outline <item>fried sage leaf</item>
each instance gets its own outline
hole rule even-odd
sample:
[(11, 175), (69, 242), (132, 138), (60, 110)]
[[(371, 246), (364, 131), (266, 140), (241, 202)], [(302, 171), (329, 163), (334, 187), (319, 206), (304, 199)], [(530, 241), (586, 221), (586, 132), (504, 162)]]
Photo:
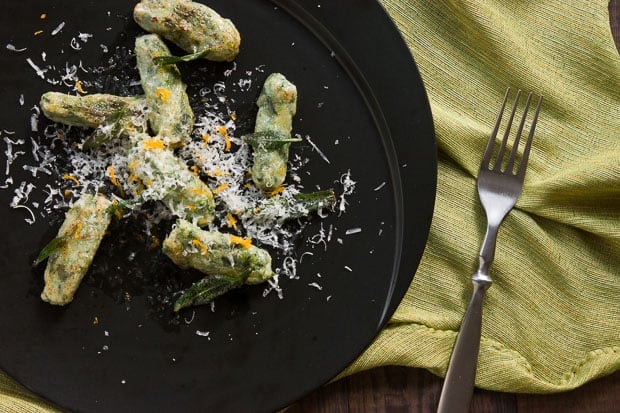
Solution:
[(274, 221), (280, 223), (294, 219), (303, 218), (318, 211), (332, 209), (336, 201), (334, 191), (330, 189), (311, 193), (285, 194), (269, 198), (258, 205), (250, 211), (245, 212), (244, 219), (248, 219), (258, 221)]
[(234, 289), (241, 287), (244, 283), (249, 273), (245, 272), (239, 277), (233, 277), (218, 275), (211, 275), (202, 279), (183, 292), (181, 296), (175, 301), (174, 307), (174, 311), (177, 312), (183, 308), (192, 306), (208, 304), (218, 297)]
[(277, 150), (288, 144), (303, 141), (299, 138), (292, 138), (281, 135), (274, 131), (268, 130), (267, 131), (257, 132), (242, 136), (242, 139), (256, 150)]
[(177, 45), (188, 53), (201, 53), (204, 58), (214, 61), (233, 61), (238, 54), (241, 39), (238, 31), (231, 20), (224, 18), (215, 11), (201, 3), (188, 0), (143, 0), (134, 7), (134, 21), (148, 32), (157, 34)]
[(36, 265), (37, 265), (46, 260), (50, 255), (61, 247), (66, 241), (64, 237), (57, 237), (53, 239), (42, 249), (34, 263)]
[(165, 65), (174, 64), (186, 62), (190, 62), (196, 60), (206, 57), (210, 51), (206, 50), (201, 52), (189, 54), (181, 56), (158, 56), (153, 59), (156, 64)]

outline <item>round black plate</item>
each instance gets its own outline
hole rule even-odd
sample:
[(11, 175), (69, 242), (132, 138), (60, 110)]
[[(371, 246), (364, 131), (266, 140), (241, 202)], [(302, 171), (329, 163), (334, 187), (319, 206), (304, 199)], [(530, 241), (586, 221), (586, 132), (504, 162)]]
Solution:
[[(131, 51), (135, 37), (142, 32), (130, 17), (134, 2), (122, 0), (94, 1), (47, 0), (29, 1), (3, 0), (0, 5), (0, 39), (24, 51), (13, 51), (1, 46), (0, 59), (2, 69), (0, 125), (3, 139), (23, 139), (22, 153), (9, 168), (13, 181), (0, 190), (0, 214), (3, 226), (0, 243), (0, 368), (32, 391), (61, 406), (83, 412), (192, 411), (272, 411), (289, 404), (330, 379), (354, 360), (370, 343), (394, 311), (413, 278), (427, 238), (435, 196), (436, 158), (432, 119), (423, 84), (405, 43), (380, 5), (372, 0), (325, 2), (306, 0), (212, 0), (209, 5), (234, 21), (243, 37), (241, 52), (235, 64), (195, 63), (181, 69), (194, 96), (200, 86), (227, 81), (232, 106), (238, 112), (240, 128), (251, 128), (257, 94), (268, 72), (282, 72), (299, 87), (299, 102), (293, 131), (311, 136), (329, 163), (305, 141), (294, 150), (311, 161), (303, 168), (305, 189), (338, 187), (337, 180), (349, 170), (356, 187), (345, 213), (312, 220), (298, 246), (297, 255), (310, 250), (296, 270), (300, 279), (282, 279), (283, 298), (274, 293), (262, 297), (264, 286), (247, 287), (216, 300), (215, 313), (208, 306), (196, 309), (190, 324), (191, 311), (184, 313), (177, 326), (154, 307), (159, 298), (148, 285), (141, 288), (131, 278), (137, 264), (145, 271), (175, 271), (159, 257), (150, 259), (147, 245), (107, 236), (92, 268), (111, 275), (115, 285), (89, 274), (72, 304), (58, 309), (39, 301), (42, 269), (31, 264), (41, 247), (55, 235), (62, 213), (39, 216), (31, 226), (25, 222), (29, 212), (8, 207), (21, 181), (35, 184), (30, 200), (45, 196), (45, 184), (59, 178), (40, 173), (35, 179), (22, 165), (33, 164), (30, 137), (41, 139), (40, 133), (31, 131), (31, 116), (42, 92), (49, 90), (67, 91), (68, 87), (52, 85), (35, 73), (27, 58), (41, 68), (54, 65), (43, 77), (65, 68), (66, 62), (87, 67), (103, 66), (122, 57), (122, 46)], [(99, 74), (79, 72), (84, 79), (108, 76), (99, 86), (103, 91), (117, 91), (119, 82), (132, 81), (131, 63), (124, 72)], [(314, 246), (306, 240), (322, 229), (333, 231), (327, 246)], [(253, 79), (246, 91), (234, 83), (245, 76)], [(38, 124), (39, 131), (50, 123), (41, 115)], [(62, 21), (66, 24), (55, 36), (50, 34)], [(125, 300), (124, 288), (131, 289), (132, 299)], [(74, 37), (82, 50), (69, 47)], [(229, 77), (222, 75), (227, 68), (233, 71)], [(0, 173), (5, 171), (3, 158)]]

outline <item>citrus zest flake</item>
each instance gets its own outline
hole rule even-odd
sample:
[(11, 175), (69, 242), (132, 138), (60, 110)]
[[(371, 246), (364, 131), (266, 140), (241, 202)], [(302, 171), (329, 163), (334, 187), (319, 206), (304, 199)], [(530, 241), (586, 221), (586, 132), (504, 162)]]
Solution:
[(160, 101), (164, 103), (170, 99), (171, 95), (171, 91), (165, 88), (159, 88), (155, 89), (155, 92)]
[(34, 35), (37, 36), (43, 33), (43, 30), (38, 30), (34, 32)]
[(75, 187), (80, 187), (81, 185), (77, 178), (74, 176), (73, 176), (66, 173), (63, 175), (63, 179), (72, 181), (73, 182), (74, 182)]
[(107, 172), (111, 182), (119, 191), (122, 197), (123, 196), (124, 198), (125, 194), (124, 189), (118, 180), (115, 173), (115, 169), (111, 165), (107, 168)]
[(229, 228), (237, 229), (237, 220), (229, 211), (226, 216), (227, 224)]
[(190, 191), (192, 193), (199, 196), (204, 196), (209, 197), (211, 196), (211, 192), (209, 190), (198, 187), (194, 188), (191, 188)]
[(231, 141), (226, 128), (225, 126), (221, 126), (218, 128), (218, 132), (224, 139), (225, 145), (224, 150), (228, 153), (231, 149)]
[(198, 239), (194, 239), (191, 241), (192, 245), (193, 245), (201, 249), (201, 255), (206, 255), (208, 251), (208, 249), (206, 245), (201, 241)]
[(129, 164), (128, 167), (129, 169), (133, 169), (139, 165), (140, 164), (140, 160), (135, 160), (135, 161)]
[(79, 79), (75, 84), (75, 88), (79, 93), (83, 94), (87, 94), (88, 92), (83, 89), (83, 86), (81, 81)]
[(244, 249), (248, 249), (251, 247), (252, 243), (252, 239), (250, 238), (243, 238), (238, 236), (232, 235), (230, 235), (230, 240), (232, 244), (241, 246)]
[(47, 15), (48, 14), (43, 13), (40, 15), (40, 19), (46, 19)]
[(77, 240), (78, 239), (80, 239), (80, 234), (83, 227), (82, 223), (77, 223), (75, 230), (73, 234), (73, 238)]
[(120, 185), (117, 179), (115, 174), (115, 170), (112, 165), (107, 168), (107, 170), (110, 180), (112, 184), (118, 187)]
[(149, 150), (154, 149), (165, 149), (165, 144), (162, 140), (155, 137), (151, 138), (152, 139), (142, 141), (141, 143), (144, 148)]
[(225, 183), (220, 185), (212, 191), (213, 194), (217, 194), (227, 189), (228, 188), (228, 184)]
[(268, 197), (272, 197), (283, 192), (285, 188), (285, 187), (281, 185), (282, 186), (280, 186), (276, 188), (272, 191), (268, 192), (267, 195)]

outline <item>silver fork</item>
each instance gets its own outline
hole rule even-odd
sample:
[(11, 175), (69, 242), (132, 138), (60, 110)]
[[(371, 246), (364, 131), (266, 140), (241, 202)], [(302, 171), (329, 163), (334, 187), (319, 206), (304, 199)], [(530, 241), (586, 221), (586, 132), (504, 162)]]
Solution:
[(480, 166), (477, 183), (479, 196), (487, 217), (487, 229), (479, 255), (479, 264), (477, 272), (472, 276), (473, 293), (456, 340), (439, 401), (438, 413), (453, 413), (468, 412), (473, 394), (481, 333), (483, 299), (486, 289), (493, 283), (488, 271), (494, 257), (498, 228), (505, 217), (514, 206), (521, 193), (532, 141), (543, 97), (539, 97), (521, 159), (515, 170), (515, 162), (521, 137), (532, 97), (532, 93), (528, 94), (512, 149), (504, 166), (504, 159), (511, 128), (521, 94), (521, 89), (517, 92), (504, 135), (492, 165), (491, 162), (496, 138), (510, 92), (508, 88)]

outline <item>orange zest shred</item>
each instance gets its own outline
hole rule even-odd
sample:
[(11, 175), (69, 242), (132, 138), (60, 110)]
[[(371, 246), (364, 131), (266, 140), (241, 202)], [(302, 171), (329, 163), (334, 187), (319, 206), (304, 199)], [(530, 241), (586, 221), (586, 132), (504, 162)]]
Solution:
[(171, 93), (169, 89), (163, 88), (160, 87), (155, 90), (155, 92), (160, 101), (166, 103), (164, 102), (168, 101), (171, 96)]
[(190, 192), (196, 195), (209, 197), (213, 194), (208, 189), (200, 187), (190, 188)]
[(115, 170), (112, 165), (107, 168), (107, 170), (111, 183), (116, 186), (120, 186), (115, 174)]
[(64, 192), (64, 196), (67, 197), (71, 196), (72, 192), (71, 190), (67, 189), (65, 189)]
[(206, 245), (201, 241), (198, 239), (194, 239), (191, 241), (192, 245), (193, 245), (197, 247), (201, 250), (201, 255), (206, 255), (208, 251), (208, 249)]
[(135, 161), (129, 164), (128, 167), (130, 169), (132, 169), (136, 167), (140, 164), (140, 160), (135, 160)]
[(124, 189), (118, 180), (115, 174), (115, 169), (110, 165), (107, 170), (111, 182), (119, 191), (120, 193), (124, 198), (125, 194)]
[(48, 16), (44, 13), (43, 12), (40, 16), (40, 20), (41, 18), (42, 20), (46, 18)]
[(38, 30), (34, 32), (34, 35), (37, 36), (43, 33), (43, 30)]
[(229, 228), (237, 229), (237, 220), (229, 211), (226, 216), (227, 224)]
[(83, 86), (81, 81), (79, 79), (75, 84), (75, 88), (79, 93), (83, 94), (87, 94), (88, 92), (83, 89)]
[(218, 133), (223, 137), (225, 142), (225, 146), (224, 150), (227, 152), (230, 151), (231, 147), (231, 141), (226, 128), (225, 126), (220, 126), (218, 129)]
[(193, 165), (190, 169), (195, 175), (198, 175), (199, 173), (199, 169), (197, 165)]
[(74, 176), (73, 176), (66, 173), (63, 176), (64, 179), (67, 180), (74, 182), (74, 186), (77, 187), (81, 186), (81, 185), (78, 179)]
[(238, 236), (232, 235), (230, 235), (230, 240), (233, 245), (238, 245), (242, 247), (244, 249), (248, 249), (251, 247), (252, 243), (252, 239), (250, 238), (243, 238)]
[(156, 149), (165, 149), (165, 144), (161, 139), (154, 137), (153, 138), (146, 140), (142, 141), (141, 143), (144, 148), (149, 150)]
[(237, 116), (236, 112), (232, 112), (230, 113), (230, 117), (234, 122), (237, 118)]
[(79, 223), (79, 221), (76, 225), (75, 230), (73, 234), (73, 238), (75, 239), (79, 239), (80, 238), (80, 234), (83, 227), (82, 223)]
[(116, 207), (112, 209), (114, 214), (119, 220), (122, 219), (123, 215), (120, 207), (118, 207), (118, 202), (115, 198), (112, 202), (112, 206), (113, 205)]
[(96, 315), (93, 320), (93, 325), (98, 325), (99, 323), (99, 319)]
[(202, 135), (203, 145), (204, 146), (208, 145), (210, 139), (210, 135), (206, 133)]
[(227, 189), (228, 188), (228, 184), (224, 183), (220, 185), (212, 191), (213, 194), (217, 194)]
[(285, 187), (281, 185), (268, 193), (266, 194), (270, 197), (271, 197), (283, 192), (285, 188)]

